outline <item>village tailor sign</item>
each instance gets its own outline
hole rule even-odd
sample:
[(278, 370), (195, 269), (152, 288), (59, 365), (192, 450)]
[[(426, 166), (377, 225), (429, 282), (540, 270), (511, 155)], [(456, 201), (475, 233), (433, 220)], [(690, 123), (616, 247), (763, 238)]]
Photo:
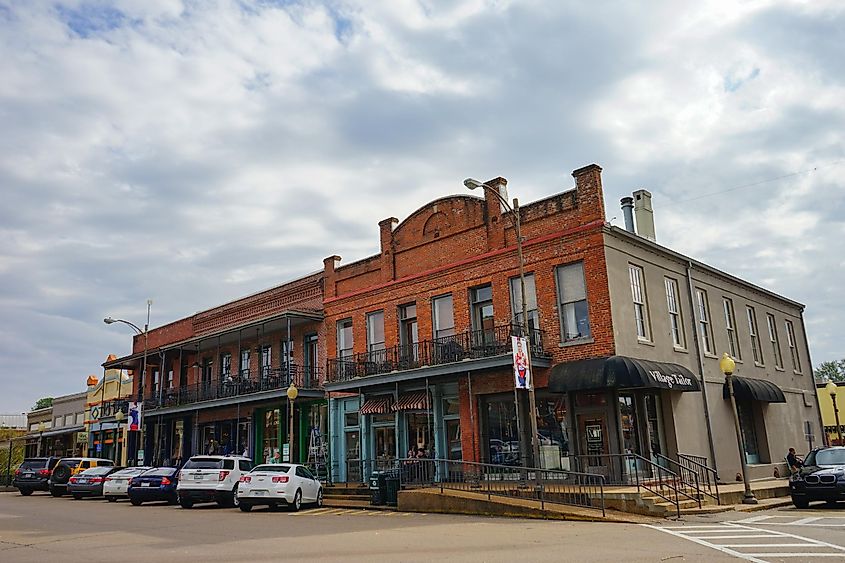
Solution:
[(650, 377), (657, 382), (662, 384), (661, 386), (671, 389), (678, 387), (685, 389), (695, 389), (696, 387), (691, 378), (680, 373), (664, 373), (658, 370), (648, 370), (647, 372)]

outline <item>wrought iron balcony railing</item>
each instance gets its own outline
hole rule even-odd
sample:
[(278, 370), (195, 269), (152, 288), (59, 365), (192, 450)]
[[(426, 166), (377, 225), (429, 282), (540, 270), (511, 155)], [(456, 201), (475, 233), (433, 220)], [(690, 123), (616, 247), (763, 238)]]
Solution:
[[(474, 330), (407, 345), (398, 345), (388, 348), (331, 359), (327, 361), (328, 382), (341, 382), (363, 377), (429, 366), (440, 365), (501, 355), (510, 354), (512, 349), (511, 336), (522, 334), (522, 328), (518, 325), (508, 324), (485, 330)], [(543, 331), (536, 329), (530, 329), (530, 352), (532, 357), (545, 358), (550, 357), (543, 346)]]
[(144, 403), (145, 408), (150, 410), (162, 407), (169, 407), (227, 398), (236, 397), (272, 390), (285, 390), (292, 382), (298, 389), (320, 389), (322, 384), (322, 370), (315, 366), (290, 365), (290, 368), (272, 369), (261, 369), (256, 373), (250, 374), (250, 370), (244, 370), (238, 374), (233, 374), (209, 381), (202, 381), (191, 385), (174, 387), (162, 390), (158, 396), (148, 397)]

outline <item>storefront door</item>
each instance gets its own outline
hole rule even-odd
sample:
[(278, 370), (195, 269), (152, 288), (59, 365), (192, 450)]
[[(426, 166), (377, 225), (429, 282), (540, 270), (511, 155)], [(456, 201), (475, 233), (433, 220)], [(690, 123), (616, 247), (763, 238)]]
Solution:
[(578, 470), (583, 472), (594, 473), (610, 476), (610, 459), (606, 456), (609, 452), (608, 445), (607, 419), (603, 413), (586, 413), (577, 415), (577, 421), (581, 443), (581, 462)]
[(517, 425), (515, 405), (512, 396), (504, 396), (500, 398), (488, 398), (484, 400), (483, 413), (486, 433), (484, 447), (485, 461), (492, 464), (518, 466), (520, 462), (519, 438)]
[(659, 394), (653, 393), (648, 393), (644, 395), (644, 400), (646, 415), (648, 447), (651, 460), (655, 463), (663, 465), (666, 462), (662, 460), (657, 455), (667, 455), (665, 433), (663, 424), (662, 407)]

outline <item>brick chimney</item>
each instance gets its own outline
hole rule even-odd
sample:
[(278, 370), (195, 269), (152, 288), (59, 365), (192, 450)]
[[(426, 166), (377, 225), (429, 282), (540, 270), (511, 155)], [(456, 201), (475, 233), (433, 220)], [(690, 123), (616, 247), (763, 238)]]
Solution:
[(395, 277), (394, 245), (393, 230), (398, 223), (398, 219), (394, 217), (389, 217), (379, 222), (380, 234), (381, 262), (381, 267), (382, 281), (392, 281)]
[(494, 189), (484, 189), (484, 194), (487, 217), (487, 230), (488, 250), (502, 249), (505, 245), (505, 228), (509, 226), (508, 221), (503, 219), (503, 213), (507, 210), (498, 197), (495, 195), (494, 190), (502, 196), (509, 203), (507, 191), (507, 180), (502, 177), (498, 177), (485, 182), (486, 186), (490, 186)]
[(591, 164), (572, 172), (572, 176), (575, 178), (576, 184), (578, 206), (582, 211), (582, 216), (585, 222), (590, 222), (596, 220), (605, 221), (605, 216), (601, 174), (602, 168), (596, 164)]
[(338, 264), (341, 260), (341, 257), (337, 255), (333, 255), (324, 259), (324, 289), (324, 297), (327, 298), (337, 297), (336, 284), (336, 277), (335, 270)]

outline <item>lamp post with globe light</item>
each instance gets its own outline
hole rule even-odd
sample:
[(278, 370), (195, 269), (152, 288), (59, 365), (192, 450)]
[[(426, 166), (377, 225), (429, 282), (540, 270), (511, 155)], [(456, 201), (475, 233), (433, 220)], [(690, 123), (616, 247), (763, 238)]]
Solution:
[(741, 464), (742, 475), (744, 486), (744, 497), (742, 501), (743, 504), (759, 504), (751, 488), (745, 450), (734, 393), (733, 384), (733, 374), (736, 368), (736, 364), (732, 357), (725, 352), (719, 362), (719, 366), (725, 377), (725, 384), (728, 390), (730, 399), (732, 415), (734, 420), (735, 429)]
[(837, 404), (837, 392), (838, 386), (833, 381), (829, 381), (826, 385), (825, 388), (831, 397), (835, 420), (839, 444), (840, 446), (845, 445), (843, 442), (842, 428), (840, 424), (839, 412)]
[(298, 390), (292, 381), (286, 392), (289, 401), (289, 451), (288, 460), (290, 463), (294, 463), (294, 402), (298, 396)]

